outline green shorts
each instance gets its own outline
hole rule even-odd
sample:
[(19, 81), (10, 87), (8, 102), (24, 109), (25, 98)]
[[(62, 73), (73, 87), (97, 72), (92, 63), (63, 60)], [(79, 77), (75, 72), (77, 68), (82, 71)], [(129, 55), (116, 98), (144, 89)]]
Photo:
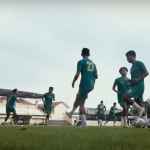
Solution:
[(109, 114), (109, 120), (116, 121), (117, 121), (117, 115), (113, 114)]
[(76, 100), (74, 104), (75, 108), (76, 107), (80, 105), (84, 105), (86, 98), (87, 100), (88, 94), (94, 89), (92, 88), (93, 89), (89, 89), (85, 90), (84, 88), (79, 88), (79, 90), (77, 94)]
[(98, 120), (105, 120), (105, 114), (98, 114), (97, 116)]
[(44, 104), (44, 112), (48, 114), (50, 114), (52, 111), (52, 104), (48, 105)]
[(130, 104), (126, 103), (128, 102), (124, 100), (124, 96), (125, 95), (121, 94), (116, 95), (118, 96), (118, 101), (119, 105), (123, 108), (127, 108)]
[(80, 87), (78, 93), (78, 94), (81, 99), (87, 99), (88, 95), (93, 89), (94, 88), (85, 89)]
[(142, 83), (135, 85), (130, 88), (127, 92), (126, 95), (130, 97), (130, 98), (134, 98), (135, 100), (135, 101), (139, 102), (143, 102), (144, 87), (144, 84), (140, 84)]

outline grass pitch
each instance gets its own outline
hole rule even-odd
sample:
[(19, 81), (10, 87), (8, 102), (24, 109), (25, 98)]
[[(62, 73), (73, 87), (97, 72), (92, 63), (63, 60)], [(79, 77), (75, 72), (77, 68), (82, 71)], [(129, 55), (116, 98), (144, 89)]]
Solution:
[(150, 150), (150, 129), (142, 129), (128, 128), (124, 129), (120, 128), (98, 128), (94, 127), (84, 128), (58, 127), (30, 127), (26, 129), (27, 128), (14, 128), (10, 127), (6, 128), (2, 127), (0, 129), (0, 150)]

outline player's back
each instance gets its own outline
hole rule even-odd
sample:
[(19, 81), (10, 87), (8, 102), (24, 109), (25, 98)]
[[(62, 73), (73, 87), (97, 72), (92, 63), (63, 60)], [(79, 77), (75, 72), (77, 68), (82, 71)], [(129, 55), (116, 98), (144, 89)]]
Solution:
[(7, 97), (7, 105), (11, 106), (15, 106), (16, 102), (16, 96), (12, 95), (12, 96)]
[(103, 114), (105, 111), (105, 105), (103, 104), (99, 104), (98, 107), (98, 112), (99, 114)]
[(81, 74), (81, 81), (80, 86), (92, 86), (95, 82), (96, 77), (97, 79), (97, 71), (96, 66), (90, 59), (86, 58), (83, 59), (78, 62), (78, 70), (80, 70)]

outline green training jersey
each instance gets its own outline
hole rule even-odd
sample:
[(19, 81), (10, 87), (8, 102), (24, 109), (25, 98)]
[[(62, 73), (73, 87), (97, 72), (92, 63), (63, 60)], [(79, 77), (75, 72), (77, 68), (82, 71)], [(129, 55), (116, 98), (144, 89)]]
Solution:
[(126, 94), (125, 93), (130, 87), (131, 86), (130, 81), (127, 77), (121, 77), (116, 79), (114, 84), (116, 85), (118, 89), (118, 93), (122, 95)]
[(110, 114), (109, 112), (110, 115), (115, 116), (117, 114), (118, 110), (116, 107), (117, 106), (112, 106), (110, 110)]
[(104, 114), (106, 110), (106, 108), (104, 104), (99, 104), (97, 108), (98, 110), (98, 114), (101, 115), (99, 114)]
[(43, 101), (45, 105), (51, 105), (54, 100), (55, 100), (55, 96), (54, 93), (46, 93), (43, 97)]
[(118, 96), (118, 103), (122, 106), (124, 106), (125, 102), (123, 97), (127, 92), (130, 88), (131, 87), (130, 80), (126, 77), (122, 77), (124, 76), (117, 78), (114, 83), (117, 87), (118, 89), (117, 98)]
[(16, 102), (17, 98), (15, 95), (11, 95), (13, 96), (7, 97), (7, 104), (6, 105), (11, 107), (15, 107), (16, 106)]
[[(142, 74), (143, 75), (146, 71), (147, 73), (147, 70), (143, 62), (139, 61), (135, 61), (132, 66), (131, 69), (131, 80), (135, 80), (140, 78)], [(140, 81), (138, 82), (143, 82), (144, 84), (144, 80)]]
[(95, 84), (95, 80), (97, 79), (97, 71), (96, 66), (91, 60), (87, 58), (84, 58), (78, 62), (77, 67), (77, 72), (81, 73), (81, 75), (80, 88), (82, 88), (86, 90), (88, 90), (93, 89)]

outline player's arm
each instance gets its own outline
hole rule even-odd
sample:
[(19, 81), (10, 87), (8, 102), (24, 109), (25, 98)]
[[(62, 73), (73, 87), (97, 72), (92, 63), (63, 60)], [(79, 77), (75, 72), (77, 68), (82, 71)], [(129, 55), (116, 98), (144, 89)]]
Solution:
[(77, 72), (74, 77), (73, 79), (72, 86), (74, 88), (75, 83), (77, 80), (80, 74), (80, 72)]
[(75, 83), (79, 77), (81, 71), (82, 65), (81, 67), (81, 62), (79, 61), (77, 65), (77, 71), (73, 79), (72, 84), (73, 89), (75, 84)]
[(94, 75), (95, 73), (95, 78), (98, 79), (98, 73), (96, 65), (95, 66), (95, 70)]
[(141, 67), (142, 73), (139, 79), (140, 80), (144, 80), (149, 74), (148, 70), (147, 69), (144, 64), (145, 63), (141, 63)]
[(144, 63), (141, 62), (139, 65), (141, 72), (142, 72), (139, 78), (132, 81), (131, 79), (132, 84), (133, 83), (137, 83), (145, 79), (149, 74), (148, 70), (147, 69), (144, 64)]
[(45, 103), (45, 93), (42, 97), (42, 102)]
[(118, 93), (118, 90), (116, 89), (117, 87), (117, 82), (116, 79), (113, 85), (112, 90), (117, 93)]
[(104, 110), (106, 113), (106, 106), (104, 106)]
[(53, 101), (55, 101), (55, 94), (53, 94)]
[(144, 72), (139, 78), (137, 81), (138, 82), (145, 79), (149, 74), (148, 72)]

